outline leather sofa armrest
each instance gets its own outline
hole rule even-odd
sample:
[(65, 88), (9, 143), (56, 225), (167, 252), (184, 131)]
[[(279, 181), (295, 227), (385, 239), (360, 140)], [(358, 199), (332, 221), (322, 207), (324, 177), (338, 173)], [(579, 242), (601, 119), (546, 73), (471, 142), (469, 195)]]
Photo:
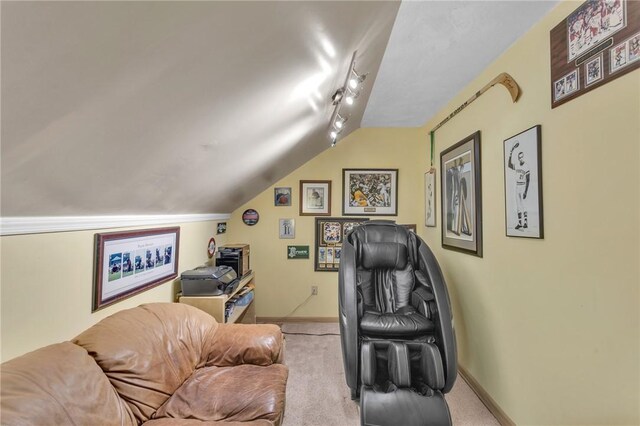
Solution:
[(206, 366), (231, 366), (243, 364), (251, 364), (264, 366), (284, 362), (284, 340), (282, 332), (278, 326), (270, 324), (219, 324), (213, 336), (209, 341), (209, 348), (205, 348)]

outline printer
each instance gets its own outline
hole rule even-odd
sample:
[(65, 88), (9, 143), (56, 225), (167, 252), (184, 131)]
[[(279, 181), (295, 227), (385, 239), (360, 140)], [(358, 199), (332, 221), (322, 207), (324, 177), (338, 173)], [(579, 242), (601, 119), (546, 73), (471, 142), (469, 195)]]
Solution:
[(247, 244), (227, 244), (227, 245), (220, 247), (217, 253), (216, 260), (216, 265), (220, 266), (224, 265), (231, 266), (236, 272), (238, 276), (244, 276), (251, 272), (250, 263), (250, 246)]
[(237, 286), (239, 280), (235, 271), (232, 267), (223, 265), (214, 267), (204, 266), (198, 267), (194, 270), (184, 271), (181, 275), (182, 296), (217, 296), (225, 293), (229, 295)]

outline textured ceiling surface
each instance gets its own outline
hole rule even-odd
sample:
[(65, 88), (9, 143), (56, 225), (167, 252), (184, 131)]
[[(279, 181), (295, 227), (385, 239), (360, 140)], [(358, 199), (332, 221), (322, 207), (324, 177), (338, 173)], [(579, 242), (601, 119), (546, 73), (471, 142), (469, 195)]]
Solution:
[(357, 103), (346, 112), (350, 117), (343, 136), (362, 126), (415, 126), (422, 125), (475, 76), (553, 6), (555, 2), (385, 2), (381, 1), (305, 2), (13, 2), (1, 1), (1, 210), (2, 216), (51, 216), (137, 214), (229, 213), (328, 147), (328, 131), (333, 110), (329, 98), (344, 82), (354, 50), (357, 71), (370, 73)]
[(362, 122), (362, 127), (422, 126), (502, 53), (556, 5), (557, 1), (538, 1), (410, 1), (402, 3), (375, 83)]

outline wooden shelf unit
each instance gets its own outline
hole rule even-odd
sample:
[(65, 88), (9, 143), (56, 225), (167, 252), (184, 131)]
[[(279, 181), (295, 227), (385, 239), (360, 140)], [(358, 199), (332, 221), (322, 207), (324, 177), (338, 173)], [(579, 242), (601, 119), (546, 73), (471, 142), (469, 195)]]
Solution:
[(236, 306), (231, 316), (225, 322), (225, 307), (230, 298), (243, 288), (248, 286), (255, 290), (255, 285), (254, 280), (255, 274), (252, 271), (241, 278), (240, 282), (236, 288), (232, 293), (215, 296), (179, 296), (179, 302), (193, 306), (202, 310), (213, 316), (219, 323), (247, 323), (256, 324), (255, 307), (255, 293), (254, 298), (247, 306)]

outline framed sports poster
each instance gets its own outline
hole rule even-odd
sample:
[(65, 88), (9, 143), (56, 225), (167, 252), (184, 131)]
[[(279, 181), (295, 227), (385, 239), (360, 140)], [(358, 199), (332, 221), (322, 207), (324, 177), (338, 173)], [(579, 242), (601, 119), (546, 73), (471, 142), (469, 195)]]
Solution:
[(587, 0), (581, 4), (564, 20), (550, 31), (551, 71), (551, 103), (554, 108), (614, 79), (640, 67), (640, 2), (624, 0)]
[(316, 218), (315, 228), (316, 227), (315, 255), (314, 270), (324, 272), (338, 272), (340, 263), (342, 246), (348, 234), (356, 227), (369, 220), (368, 218), (332, 218)]
[(537, 238), (543, 238), (542, 180), (541, 155), (541, 126), (537, 125), (509, 138), (504, 141), (504, 158), (506, 235), (514, 237)]
[(130, 231), (95, 234), (95, 276), (93, 294), (93, 312), (164, 283), (177, 277), (180, 231), (179, 227), (166, 228), (136, 231)]
[(442, 247), (448, 249), (455, 250), (482, 257), (482, 212), (481, 189), (480, 145), (480, 131), (479, 130), (442, 152), (440, 162), (443, 175), (441, 179), (441, 192), (443, 199), (441, 204), (442, 230)]
[(398, 169), (343, 169), (343, 215), (378, 215), (397, 216), (398, 212), (397, 208), (398, 200)]

